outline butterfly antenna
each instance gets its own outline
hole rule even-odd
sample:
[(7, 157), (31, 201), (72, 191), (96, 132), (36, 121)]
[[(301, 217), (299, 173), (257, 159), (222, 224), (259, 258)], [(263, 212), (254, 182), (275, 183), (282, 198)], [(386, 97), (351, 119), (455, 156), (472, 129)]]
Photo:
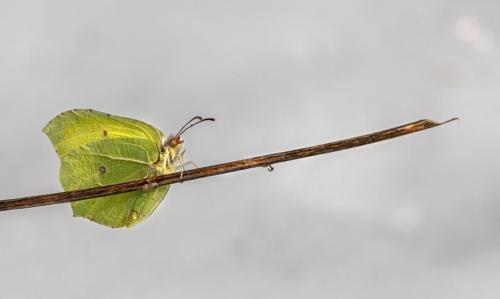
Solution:
[[(203, 118), (199, 116), (195, 116), (183, 126), (175, 136), (176, 137), (180, 136), (181, 135), (189, 129), (194, 126), (200, 123), (207, 121), (215, 121), (215, 118)], [(194, 123), (192, 122), (195, 121)]]
[(179, 131), (175, 136), (180, 136), (181, 132), (191, 123), (194, 121), (199, 120), (203, 119), (202, 118), (201, 116), (195, 116), (192, 118), (181, 127)]

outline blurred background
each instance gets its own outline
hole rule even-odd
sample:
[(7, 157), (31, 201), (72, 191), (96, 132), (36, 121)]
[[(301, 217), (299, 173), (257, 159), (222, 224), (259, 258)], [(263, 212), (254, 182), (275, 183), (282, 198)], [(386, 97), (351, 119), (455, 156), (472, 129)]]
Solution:
[(77, 217), (73, 220), (70, 206), (65, 204), (0, 213), (0, 287), (3, 298), (452, 298), (497, 298), (500, 294), (500, 203), (498, 190), (500, 137), (498, 133), (500, 78), (500, 2), (491, 0), (329, 1), (312, 0), (196, 1), (187, 0), (147, 1), (90, 0), (86, 1), (0, 1), (0, 155), (0, 195), (1, 199), (60, 191), (58, 158), (41, 129), (52, 117), (71, 108), (89, 108), (148, 121), (168, 134), (175, 132), (194, 114), (215, 117), (218, 121), (192, 129), (185, 135), (188, 159), (201, 166), (335, 140), (380, 130), (423, 118), (439, 120), (460, 117), (460, 121), (417, 134), (343, 152), (275, 165), (275, 172), (257, 169), (175, 185), (157, 211), (146, 221), (132, 229), (110, 229)]

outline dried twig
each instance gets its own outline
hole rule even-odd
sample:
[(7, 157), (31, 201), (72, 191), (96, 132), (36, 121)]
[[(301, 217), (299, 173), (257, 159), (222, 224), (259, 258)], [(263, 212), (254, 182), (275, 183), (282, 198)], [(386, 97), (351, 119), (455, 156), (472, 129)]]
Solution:
[(171, 184), (248, 169), (258, 167), (267, 167), (271, 172), (273, 164), (352, 148), (410, 134), (438, 126), (457, 119), (454, 118), (440, 124), (431, 120), (420, 120), (397, 127), (348, 139), (268, 155), (261, 156), (184, 171), (181, 176), (180, 172), (151, 178), (101, 187), (64, 192), (11, 199), (0, 201), (0, 211), (34, 207), (47, 205), (64, 203), (111, 195), (140, 190), (148, 187)]

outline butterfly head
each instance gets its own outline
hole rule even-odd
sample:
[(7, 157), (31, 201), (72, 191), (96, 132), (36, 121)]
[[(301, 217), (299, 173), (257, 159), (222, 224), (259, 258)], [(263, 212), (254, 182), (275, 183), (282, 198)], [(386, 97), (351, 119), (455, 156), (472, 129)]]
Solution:
[(175, 148), (183, 143), (184, 143), (184, 139), (183, 141), (180, 136), (174, 136), (170, 135), (166, 140), (165, 144), (164, 142), (164, 147), (166, 147), (167, 146), (175, 149)]
[(184, 140), (179, 136), (169, 135), (168, 137), (163, 139), (163, 146), (162, 151), (163, 153), (167, 153), (168, 156), (170, 156), (170, 160), (172, 161), (176, 160), (176, 156), (182, 151), (183, 147)]
[(184, 140), (179, 136), (169, 135), (168, 138), (164, 139), (163, 142), (163, 148), (164, 152), (167, 152), (174, 159), (176, 155), (182, 151), (183, 147)]
[(164, 139), (163, 144), (163, 149), (170, 157), (170, 161), (174, 162), (178, 160), (178, 155), (182, 155), (183, 149), (183, 145), (184, 141), (180, 136), (192, 127), (202, 122), (207, 121), (215, 121), (215, 118), (205, 118), (198, 116), (196, 116), (191, 119), (180, 129), (176, 135), (169, 135), (168, 138)]

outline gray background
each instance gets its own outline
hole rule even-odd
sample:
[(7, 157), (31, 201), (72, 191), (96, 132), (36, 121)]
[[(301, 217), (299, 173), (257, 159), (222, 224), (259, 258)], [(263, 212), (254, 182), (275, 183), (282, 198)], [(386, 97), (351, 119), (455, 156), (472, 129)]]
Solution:
[(107, 1), (1, 1), (0, 6), (0, 158), (0, 198), (16, 197), (62, 190), (58, 181), (59, 161), (41, 128), (58, 113), (73, 108), (89, 108), (148, 121), (170, 134), (194, 114), (217, 117), (217, 122), (190, 131), (185, 135), (188, 159), (204, 165), (330, 141), (391, 127), (421, 118), (444, 120), (458, 115), (459, 122), (411, 136), (330, 155), (276, 165), (274, 173), (259, 169), (175, 185), (152, 218), (130, 230), (113, 230), (82, 219), (73, 219), (68, 204), (0, 213), (0, 289), (2, 298), (496, 298), (500, 293), (500, 205), (498, 188), (500, 139), (498, 135), (500, 60), (499, 2), (490, 0), (464, 1), (413, 0), (409, 1), (223, 1)]

